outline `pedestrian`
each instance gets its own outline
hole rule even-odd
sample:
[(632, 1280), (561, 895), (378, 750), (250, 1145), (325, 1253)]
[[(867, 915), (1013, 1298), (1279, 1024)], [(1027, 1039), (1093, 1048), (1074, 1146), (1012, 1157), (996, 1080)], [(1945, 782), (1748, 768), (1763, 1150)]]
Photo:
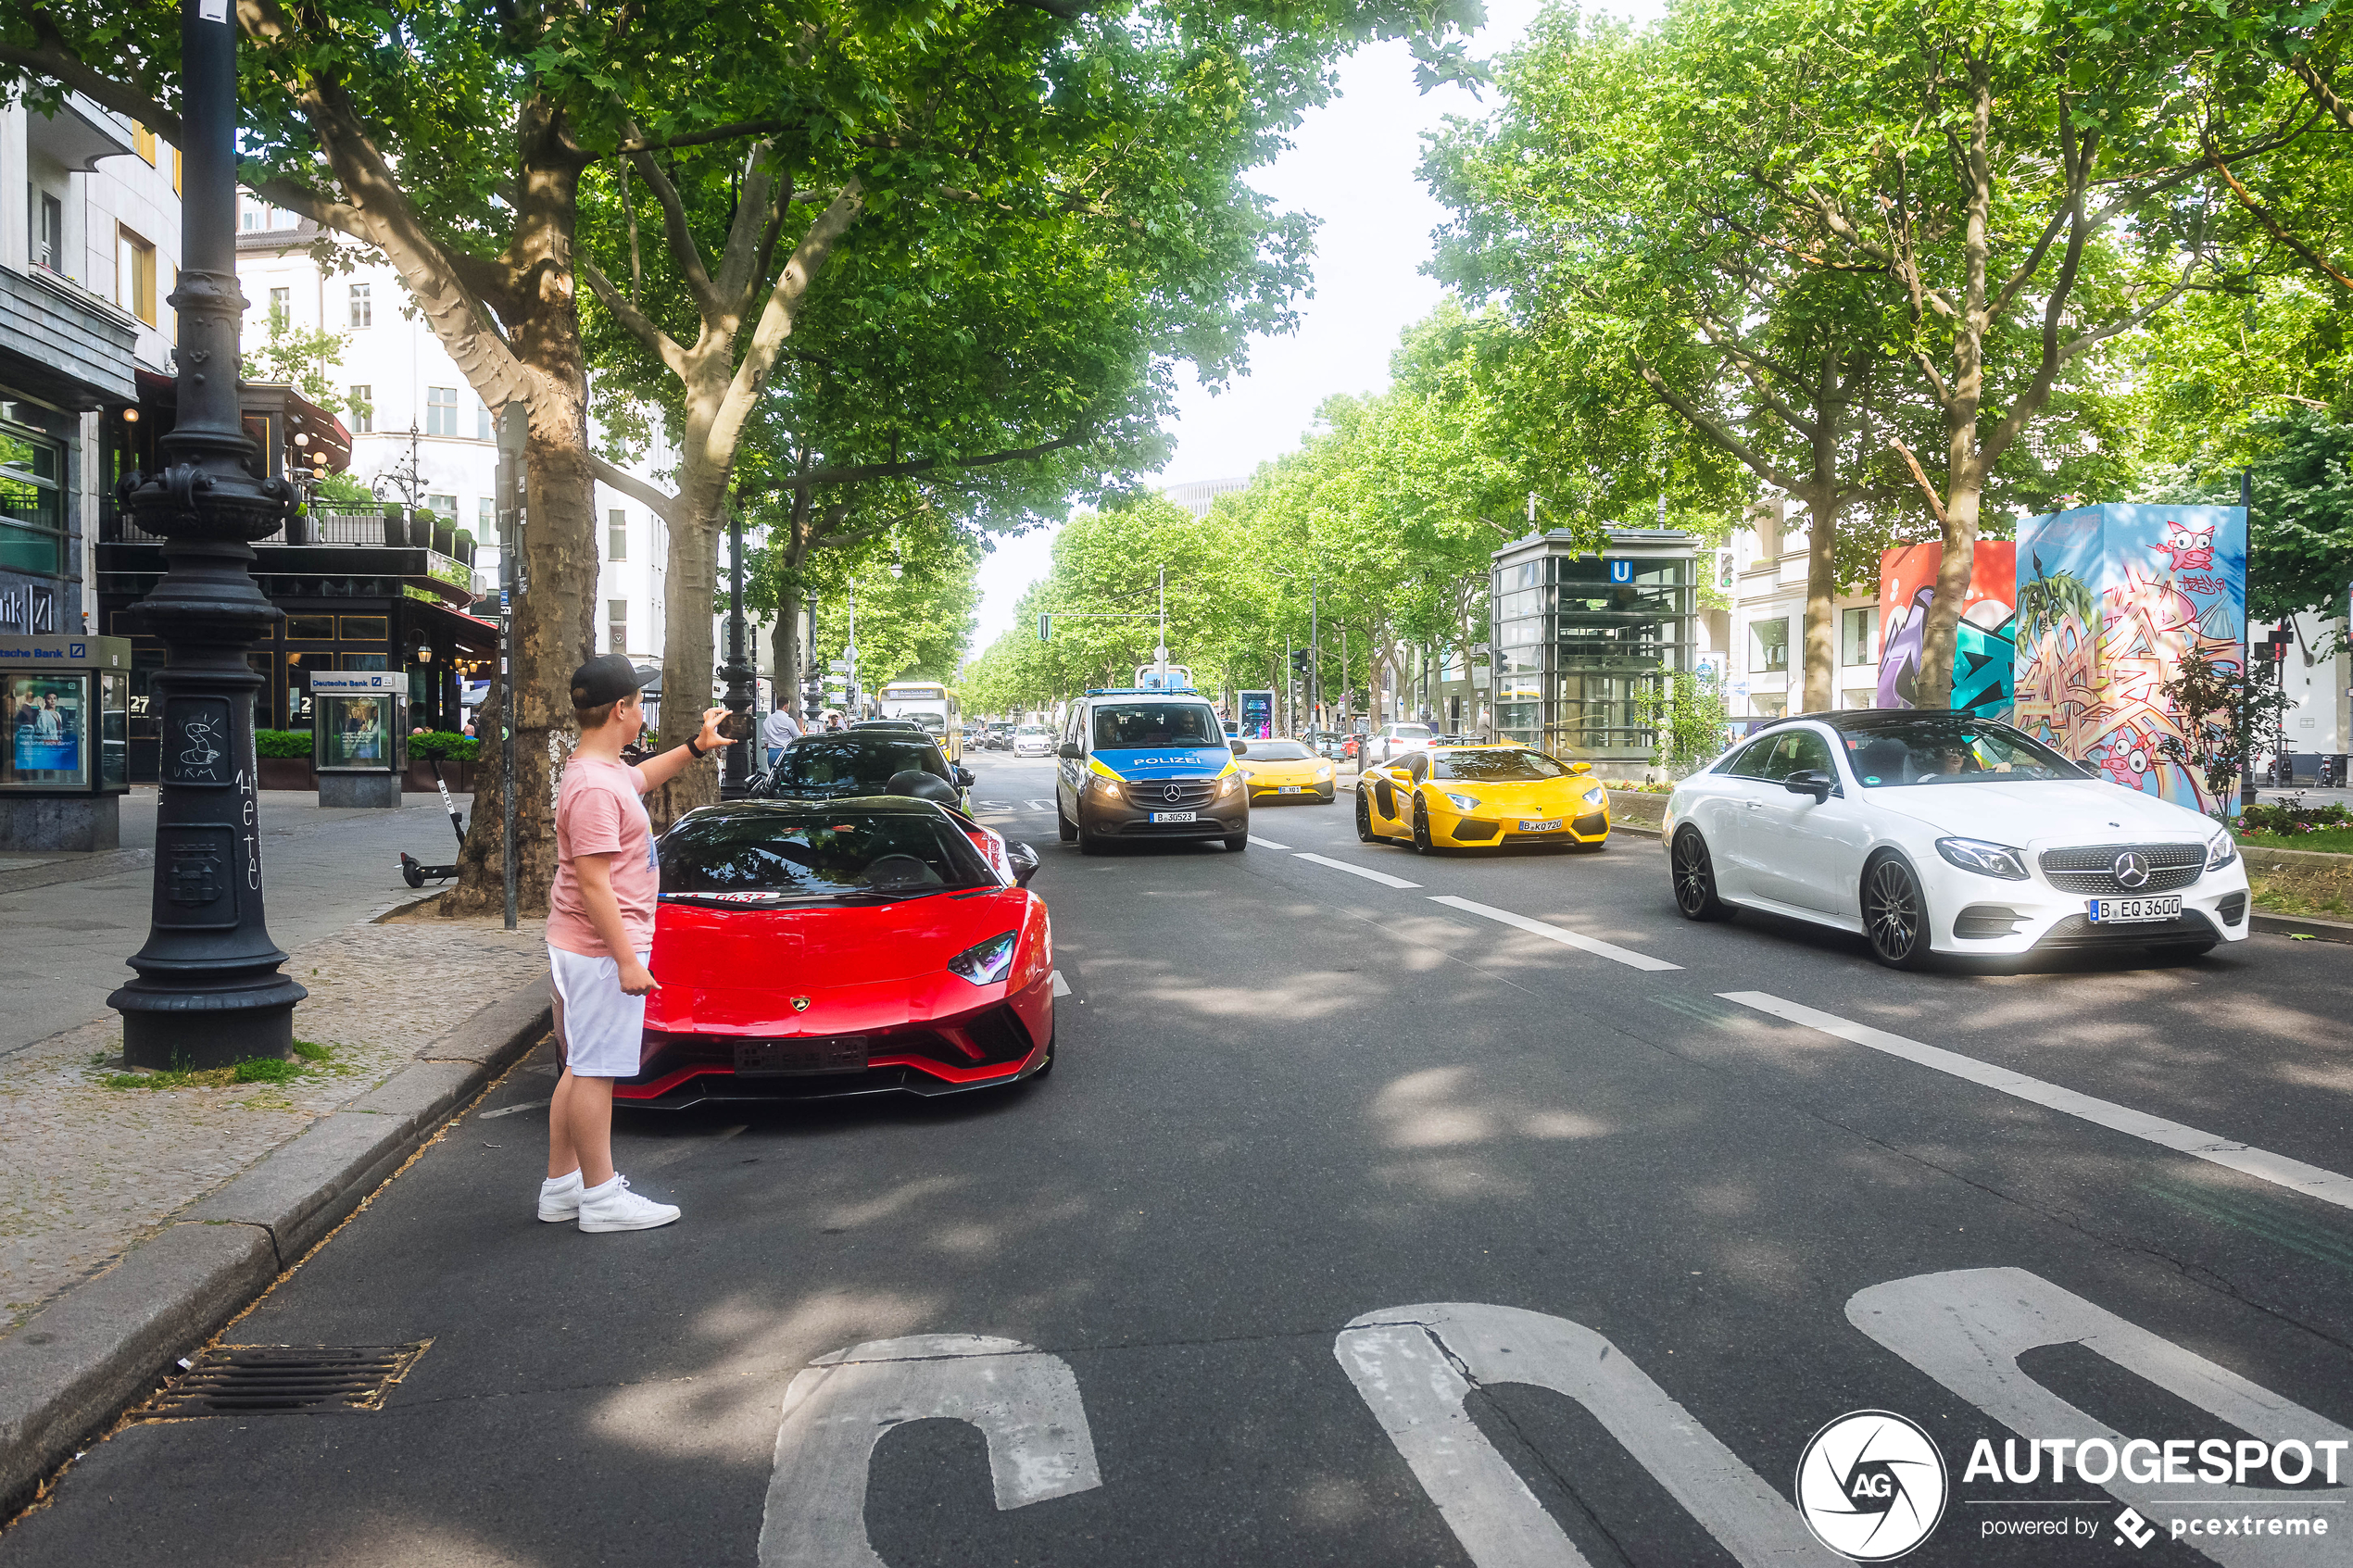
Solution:
[(647, 995), (659, 987), (648, 969), (660, 882), (649, 819), (640, 798), (725, 745), (716, 727), (726, 709), (709, 709), (698, 737), (634, 767), (623, 763), (623, 748), (643, 727), (639, 689), (659, 671), (635, 668), (624, 654), (608, 654), (585, 663), (572, 674), (571, 700), (582, 734), (562, 773), (556, 814), (557, 861), (547, 933), (556, 1000), (555, 1029), (563, 1065), (549, 1108), (549, 1161), (538, 1199), (537, 1217), (551, 1223), (575, 1219), (584, 1233), (650, 1229), (676, 1221), (681, 1210), (635, 1195), (611, 1164), (612, 1080), (638, 1073)]
[(766, 748), (767, 767), (771, 771), (776, 767), (784, 747), (801, 736), (801, 729), (791, 714), (786, 700), (780, 698), (774, 709), (762, 723), (762, 740)]

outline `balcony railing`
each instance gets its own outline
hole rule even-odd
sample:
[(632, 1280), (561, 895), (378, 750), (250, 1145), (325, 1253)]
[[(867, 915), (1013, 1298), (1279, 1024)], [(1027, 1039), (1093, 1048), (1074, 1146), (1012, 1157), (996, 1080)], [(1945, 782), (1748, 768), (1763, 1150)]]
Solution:
[[(313, 508), (283, 527), (254, 542), (258, 546), (303, 546), (423, 548), (426, 555), (426, 574), (473, 592), (472, 562), (450, 554), (440, 545), (456, 542), (448, 524), (392, 517), (379, 510), (342, 511)], [(140, 527), (111, 499), (101, 508), (100, 541), (111, 544), (163, 544), (164, 538)]]

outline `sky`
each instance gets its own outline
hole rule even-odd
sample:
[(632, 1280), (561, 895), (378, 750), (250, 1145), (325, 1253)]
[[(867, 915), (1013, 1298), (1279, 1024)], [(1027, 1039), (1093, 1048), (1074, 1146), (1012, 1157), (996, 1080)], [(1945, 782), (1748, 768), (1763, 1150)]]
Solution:
[[(1444, 212), (1416, 177), (1424, 132), (1438, 131), (1448, 115), (1478, 116), (1485, 106), (1466, 89), (1448, 86), (1422, 94), (1415, 85), (1411, 55), (1400, 43), (1367, 46), (1341, 66), (1340, 94), (1304, 120), (1287, 153), (1251, 181), (1284, 208), (1318, 217), (1314, 296), (1302, 302), (1300, 328), (1293, 335), (1253, 341), (1249, 372), (1214, 395), (1185, 377), (1172, 430), (1177, 450), (1160, 480), (1166, 484), (1243, 475), (1296, 445), (1327, 396), (1377, 392), (1387, 384), (1389, 358), (1404, 328), (1434, 309), (1442, 290), (1421, 270)], [(978, 653), (1010, 625), (1020, 596), (1050, 565), (1052, 530), (1040, 530), (1000, 543), (979, 571), (982, 598), (972, 652)], [(1474, 40), (1473, 54), (1490, 58), (1516, 42), (1538, 10), (1536, 0), (1489, 0), (1490, 23)], [(1648, 14), (1655, 1), (1611, 8)]]

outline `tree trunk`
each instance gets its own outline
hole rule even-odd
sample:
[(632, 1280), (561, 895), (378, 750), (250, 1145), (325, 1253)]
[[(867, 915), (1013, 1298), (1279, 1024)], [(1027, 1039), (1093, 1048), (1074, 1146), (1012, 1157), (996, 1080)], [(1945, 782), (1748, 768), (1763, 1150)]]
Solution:
[(1834, 475), (1808, 499), (1809, 531), (1807, 591), (1803, 625), (1802, 712), (1825, 712), (1836, 708), (1835, 680), (1839, 655), (1836, 623), (1835, 560), (1839, 506)]
[[(711, 689), (715, 676), (714, 619), (717, 543), (725, 495), (706, 495), (707, 484), (682, 489), (677, 514), (680, 520), (670, 528), (668, 570), (664, 599), (666, 619), (660, 744), (664, 749), (682, 744), (699, 732), (703, 713), (712, 703)], [(686, 811), (719, 799), (719, 769), (694, 765), (647, 798), (648, 809), (659, 834)]]
[(1946, 500), (1940, 564), (1934, 592), (1924, 621), (1915, 706), (1927, 709), (1949, 709), (1957, 647), (1957, 624), (1973, 576), (1974, 546), (1978, 536), (1984, 475), (1975, 457), (1972, 433), (1967, 458), (1957, 436)]

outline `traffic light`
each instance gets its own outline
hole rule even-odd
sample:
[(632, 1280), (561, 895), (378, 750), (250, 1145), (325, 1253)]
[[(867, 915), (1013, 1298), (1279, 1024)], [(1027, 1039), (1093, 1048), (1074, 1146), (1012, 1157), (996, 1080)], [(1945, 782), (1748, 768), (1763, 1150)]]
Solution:
[(1051, 624), (1052, 617), (1051, 612), (1041, 612), (1038, 619), (1038, 638), (1041, 643), (1049, 641), (1051, 637)]
[(1312, 651), (1306, 648), (1294, 649), (1290, 657), (1293, 672), (1302, 677), (1308, 673), (1312, 663)]

